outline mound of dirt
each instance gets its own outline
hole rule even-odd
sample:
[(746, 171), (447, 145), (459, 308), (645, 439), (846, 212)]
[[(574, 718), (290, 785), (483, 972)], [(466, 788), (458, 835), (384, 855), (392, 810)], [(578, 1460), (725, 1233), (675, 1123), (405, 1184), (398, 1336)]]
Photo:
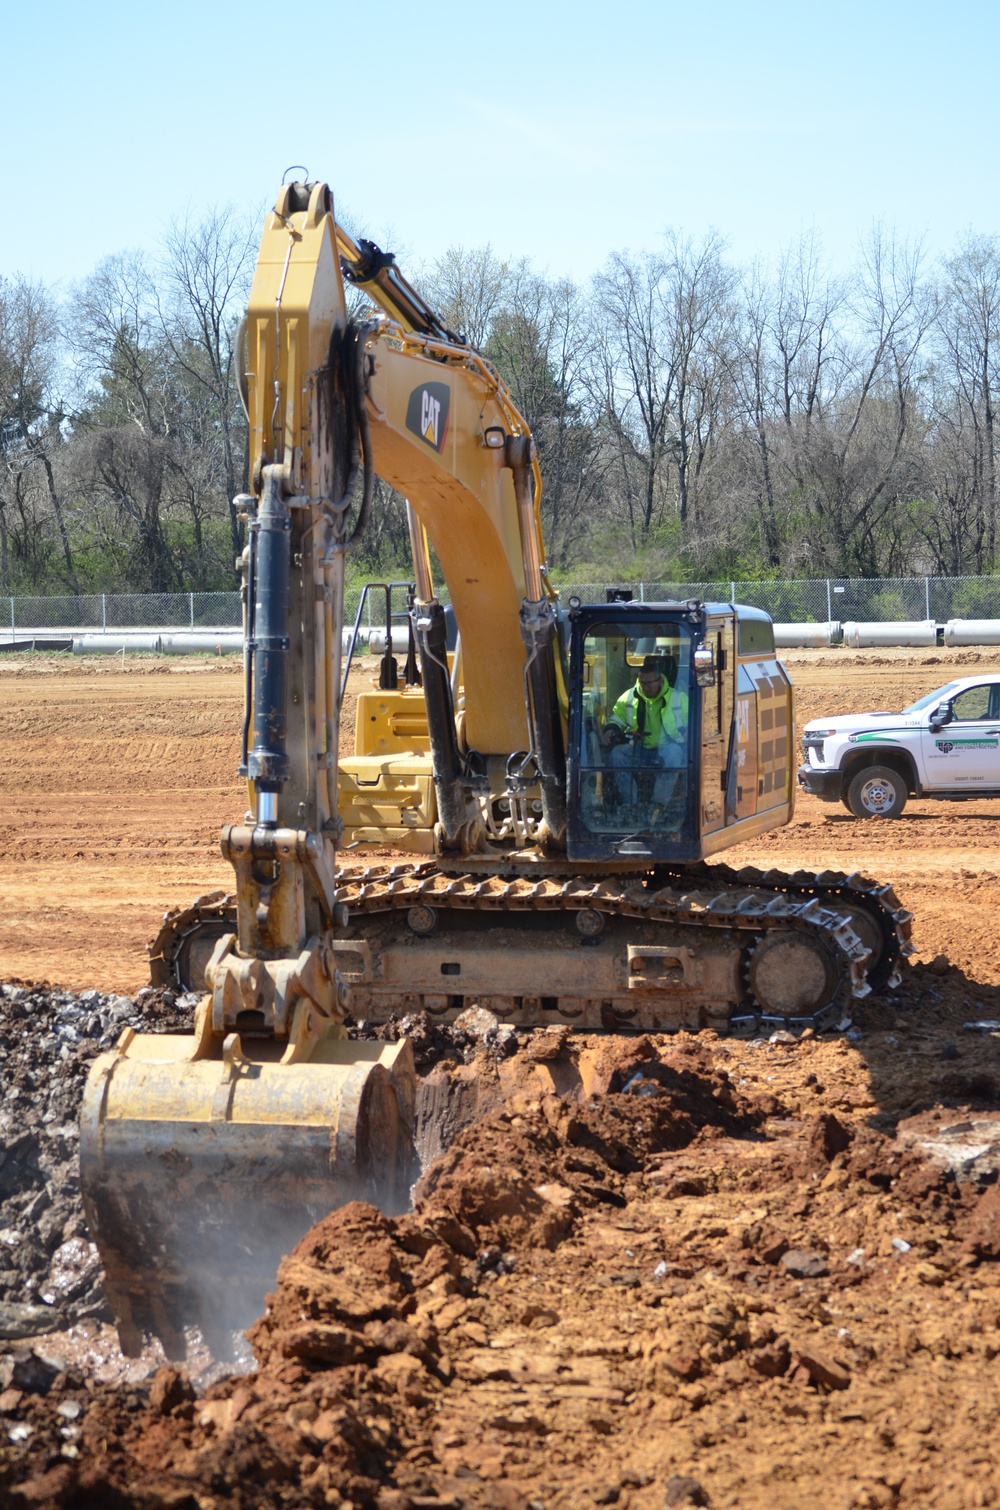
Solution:
[[(989, 1362), (1000, 1355), (1000, 1267), (992, 1263), (997, 1227), (995, 1187), (964, 1179), (849, 1111), (790, 1115), (763, 1075), (757, 1088), (727, 1065), (731, 1047), (708, 1039), (550, 1040), (536, 1033), (500, 1060), (477, 1061), (510, 1091), (424, 1173), (412, 1213), (392, 1220), (359, 1203), (326, 1217), (283, 1262), (266, 1313), (250, 1331), (258, 1372), (215, 1382), (200, 1396), (181, 1372), (162, 1369), (147, 1389), (114, 1390), (54, 1368), (26, 1346), (0, 1362), (0, 1411), (9, 1446), (0, 1473), (0, 1493), (11, 1506), (211, 1507), (223, 1510), (332, 1505), (367, 1510), (576, 1510), (591, 1503), (648, 1510), (668, 1504), (738, 1505), (749, 1510), (789, 1510), (812, 1496), (846, 1509), (931, 1502), (948, 1507), (992, 1503), (999, 1489), (1000, 1388)], [(799, 1057), (798, 1070), (835, 1045), (739, 1045), (741, 1056)], [(466, 1071), (458, 1056), (432, 1071), (445, 1081)], [(544, 1089), (544, 1075), (573, 1080), (567, 1095)]]

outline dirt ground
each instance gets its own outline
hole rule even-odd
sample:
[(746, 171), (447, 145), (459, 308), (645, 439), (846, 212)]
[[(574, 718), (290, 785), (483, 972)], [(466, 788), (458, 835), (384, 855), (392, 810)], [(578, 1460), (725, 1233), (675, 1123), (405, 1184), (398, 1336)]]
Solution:
[[(0, 1505), (232, 1510), (281, 1504), (410, 1510), (573, 1510), (592, 1504), (643, 1510), (682, 1504), (801, 1510), (814, 1499), (846, 1510), (929, 1504), (955, 1510), (1000, 1502), (1000, 1039), (967, 1024), (1000, 1019), (998, 802), (911, 803), (901, 821), (858, 823), (841, 810), (800, 797), (793, 825), (725, 856), (733, 863), (859, 870), (891, 881), (916, 918), (917, 963), (898, 993), (863, 1003), (844, 1035), (735, 1042), (713, 1037), (575, 1039), (560, 1029), (503, 1035), (486, 1023), (424, 1055), (424, 1105), (471, 1107), (475, 1118), (424, 1172), (412, 1213), (391, 1221), (355, 1204), (323, 1221), (283, 1263), (268, 1309), (251, 1333), (256, 1372), (207, 1382), (143, 1361), (115, 1373), (96, 1313), (59, 1337), (0, 1343)], [(42, 1097), (19, 1050), (36, 1000), (54, 1045), (75, 1012), (106, 1033), (144, 982), (144, 946), (161, 911), (228, 881), (215, 843), (246, 802), (235, 770), (240, 668), (223, 663), (75, 662), (34, 658), (0, 662), (0, 824), (5, 862), (0, 981), (48, 981), (68, 989), (62, 996), (8, 988), (17, 1011), (0, 1034), (0, 1068), (16, 1061), (18, 1094)], [(902, 705), (958, 673), (1000, 669), (1000, 655), (967, 651), (790, 654), (799, 718)], [(30, 1220), (38, 1189), (14, 1190), (11, 1133), (3, 1134), (0, 1187), (15, 1221)], [(55, 1256), (87, 1236), (76, 1220), (50, 1237)], [(67, 1091), (48, 1116), (65, 1134)], [(41, 1254), (37, 1294), (52, 1282)], [(113, 993), (88, 1002), (70, 991)]]

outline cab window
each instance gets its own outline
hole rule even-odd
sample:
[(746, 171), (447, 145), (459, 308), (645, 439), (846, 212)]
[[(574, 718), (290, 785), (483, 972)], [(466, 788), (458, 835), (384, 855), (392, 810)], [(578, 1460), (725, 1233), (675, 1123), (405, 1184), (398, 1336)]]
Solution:
[(693, 785), (690, 780), (691, 633), (689, 627), (674, 620), (658, 622), (645, 617), (637, 621), (619, 620), (591, 625), (583, 642), (582, 711), (579, 752), (581, 821), (590, 834), (650, 832), (677, 836), (686, 822)]
[(979, 721), (997, 717), (996, 707), (998, 694), (1000, 689), (996, 684), (985, 684), (968, 688), (958, 694), (952, 701), (953, 719), (957, 721)]

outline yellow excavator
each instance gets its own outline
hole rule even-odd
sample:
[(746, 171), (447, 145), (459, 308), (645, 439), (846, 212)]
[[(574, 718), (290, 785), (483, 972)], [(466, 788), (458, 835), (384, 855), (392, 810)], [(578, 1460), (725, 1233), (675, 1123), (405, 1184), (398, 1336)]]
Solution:
[[(835, 1026), (849, 998), (893, 982), (909, 948), (909, 919), (888, 887), (838, 873), (734, 871), (707, 858), (787, 821), (792, 809), (793, 699), (766, 614), (727, 602), (560, 604), (547, 576), (540, 524), (541, 478), (529, 430), (494, 367), (436, 316), (384, 252), (340, 229), (326, 183), (286, 183), (266, 220), (240, 346), (250, 438), (250, 491), (238, 500), (250, 527), (244, 559), (245, 705), (242, 745), (251, 809), (220, 841), (237, 879), (234, 896), (212, 895), (169, 917), (153, 949), (153, 980), (199, 991), (193, 1035), (126, 1034), (92, 1069), (82, 1107), (81, 1172), (85, 1204), (126, 1352), (155, 1332), (171, 1356), (183, 1356), (188, 1326), (200, 1327), (218, 1354), (257, 1311), (280, 1257), (320, 1215), (357, 1196), (397, 1210), (408, 1203), (415, 1076), (410, 1046), (348, 1039), (343, 1020), (422, 1010), (444, 1021), (476, 1003), (509, 1023), (617, 1031), (713, 1028), (737, 1033)], [(389, 640), (377, 684), (358, 698), (354, 756), (338, 761), (343, 674), (345, 557), (368, 525), (376, 473), (406, 498), (413, 562), (403, 686)], [(367, 867), (354, 861), (372, 843), (415, 856)], [(368, 297), (370, 316), (349, 319), (345, 284)], [(440, 601), (431, 546), (451, 602)]]

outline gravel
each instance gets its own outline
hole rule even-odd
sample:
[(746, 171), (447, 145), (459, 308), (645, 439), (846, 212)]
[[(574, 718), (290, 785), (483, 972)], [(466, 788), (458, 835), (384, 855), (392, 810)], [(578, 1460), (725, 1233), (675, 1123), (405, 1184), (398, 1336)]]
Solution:
[(157, 1032), (190, 1030), (195, 997), (148, 989), (135, 998), (89, 990), (78, 994), (47, 987), (0, 983), (0, 1072), (4, 1089), (0, 1115), (0, 1341), (62, 1329), (87, 1316), (111, 1320), (101, 1292), (101, 1264), (84, 1218), (80, 1189), (78, 1119), (83, 1088), (91, 1063), (101, 1053), (112, 1049), (125, 1027)]

